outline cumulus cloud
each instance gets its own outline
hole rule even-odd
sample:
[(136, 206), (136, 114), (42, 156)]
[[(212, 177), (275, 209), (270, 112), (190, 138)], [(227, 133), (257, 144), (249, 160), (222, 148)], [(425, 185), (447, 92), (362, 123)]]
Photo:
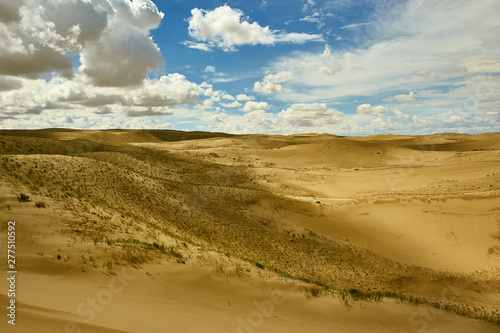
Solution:
[(339, 132), (342, 128), (345, 130), (348, 126), (341, 117), (342, 113), (329, 108), (323, 103), (295, 103), (288, 108), (280, 111), (279, 113), (266, 112), (265, 110), (256, 110), (246, 113), (242, 116), (236, 115), (221, 114), (216, 116), (223, 119), (223, 122), (211, 121), (215, 124), (204, 128), (232, 133), (273, 133), (286, 134), (310, 132), (329, 133)]
[(331, 48), (329, 45), (325, 45), (325, 49), (318, 59), (300, 62), (298, 65), (299, 68), (312, 69), (316, 69), (318, 72), (323, 73), (328, 75), (332, 75), (340, 71), (342, 68), (341, 64), (336, 60), (334, 56)]
[(50, 113), (44, 112), (41, 114), (33, 116), (29, 118), (11, 119), (0, 120), (2, 128), (9, 129), (29, 129), (52, 128), (67, 128), (69, 127), (77, 129), (114, 129), (118, 128), (125, 129), (161, 129), (172, 128), (172, 123), (164, 119), (156, 117), (131, 117), (123, 113), (115, 113), (111, 115), (95, 114), (89, 114), (84, 111), (78, 110), (56, 110)]
[(402, 102), (403, 101), (415, 101), (415, 100), (417, 96), (412, 90), (408, 95), (404, 94), (400, 94), (390, 97), (383, 99), (384, 102), (389, 102), (398, 101)]
[(68, 77), (72, 76), (72, 59), (62, 54), (63, 51), (74, 52), (77, 32), (75, 28), (68, 31), (57, 31), (55, 24), (48, 19), (41, 2), (37, 4), (35, 0), (27, 1), (18, 3), (18, 8), (14, 5), (7, 5), (2, 1), (2, 12), (6, 9), (0, 21), (0, 47), (3, 51), (0, 55), (0, 74), (9, 75), (17, 75), (36, 76), (40, 73), (51, 71), (57, 71)]
[(80, 60), (82, 64), (80, 70), (88, 76), (94, 84), (101, 86), (123, 86), (139, 84), (143, 81), (149, 71), (161, 68), (163, 62), (159, 48), (149, 36), (149, 31), (158, 27), (164, 14), (159, 12), (155, 4), (149, 0), (119, 1), (112, 1), (114, 12), (110, 18), (108, 25), (98, 40), (89, 43), (82, 49)]
[(329, 125), (342, 123), (340, 117), (343, 113), (328, 108), (326, 103), (297, 103), (282, 111), (278, 115), (278, 119), (282, 120), (288, 123), (289, 125), (297, 127), (321, 127)]
[(8, 116), (24, 114), (36, 110), (57, 110), (61, 109), (72, 110), (86, 110), (100, 114), (107, 114), (115, 112), (126, 112), (131, 109), (137, 116), (141, 111), (145, 114), (152, 111), (157, 113), (161, 110), (153, 108), (162, 108), (164, 114), (165, 108), (180, 104), (185, 104), (197, 98), (204, 90), (199, 86), (188, 81), (182, 74), (170, 74), (157, 79), (147, 79), (142, 86), (130, 88), (110, 87), (103, 88), (94, 86), (83, 80), (56, 77), (48, 81), (40, 79), (35, 80), (21, 79), (16, 84), (22, 84), (19, 88), (1, 92), (3, 115)]
[(284, 71), (274, 74), (270, 74), (266, 75), (262, 81), (255, 82), (254, 86), (254, 90), (258, 92), (270, 94), (271, 93), (289, 92), (292, 90), (284, 88), (282, 85), (278, 84), (295, 78), (294, 74), (290, 71)]
[(195, 108), (201, 110), (210, 109), (214, 107), (213, 102), (214, 104), (214, 100), (210, 98), (198, 102), (195, 106)]
[(404, 113), (400, 111), (402, 110), (395, 109), (391, 110), (397, 117), (399, 119), (409, 119), (410, 116), (408, 114), (404, 114)]
[(233, 101), (237, 99), (233, 96), (227, 93), (223, 93), (223, 95), (221, 97), (224, 99), (229, 100), (233, 100)]
[(252, 96), (248, 96), (244, 94), (238, 94), (236, 97), (237, 100), (240, 101), (250, 101), (254, 99), (254, 97)]
[(150, 39), (123, 31), (111, 35), (105, 34), (103, 38), (91, 44), (82, 51), (80, 60), (82, 64), (80, 70), (89, 77), (94, 84), (100, 86), (123, 86), (138, 85), (142, 83), (148, 72), (159, 68), (163, 62), (158, 46)]
[(367, 103), (365, 104), (359, 105), (357, 108), (357, 112), (360, 113), (372, 114), (380, 116), (386, 114), (388, 110), (383, 106), (380, 105), (376, 106), (372, 106), (371, 104)]
[(192, 16), (188, 19), (189, 25), (189, 35), (196, 41), (188, 41), (184, 43), (186, 46), (202, 50), (210, 50), (214, 48), (219, 48), (225, 51), (236, 51), (238, 46), (247, 45), (273, 45), (277, 43), (289, 43), (300, 44), (311, 41), (323, 41), (322, 35), (301, 33), (287, 33), (282, 31), (272, 30), (267, 26), (263, 27), (256, 22), (250, 23), (247, 19), (243, 17), (244, 13), (238, 9), (234, 9), (227, 5), (223, 5), (210, 11), (194, 8), (191, 12)]
[(203, 94), (207, 97), (212, 97), (220, 99), (219, 95), (223, 92), (216, 90), (215, 91), (211, 85), (207, 88), (206, 88)]
[(197, 85), (187, 80), (183, 75), (177, 73), (162, 76), (158, 79), (152, 80), (148, 79), (141, 88), (135, 90), (132, 99), (133, 105), (146, 106), (170, 106), (187, 103), (192, 100), (197, 99), (203, 90)]
[[(171, 74), (152, 79), (147, 78), (148, 71), (161, 68), (162, 60), (160, 52), (149, 33), (159, 25), (163, 15), (151, 0), (34, 0), (12, 1), (0, 0), (0, 96), (2, 107), (0, 111), (0, 126), (4, 128), (71, 127), (76, 128), (122, 128), (137, 127), (161, 128), (171, 124), (164, 121), (151, 122), (134, 119), (173, 115), (173, 106), (181, 104), (192, 104), (206, 89), (187, 80), (182, 74)], [(79, 56), (81, 65), (76, 71), (72, 59)]]
[(157, 27), (163, 17), (163, 13), (159, 12), (155, 4), (150, 0), (95, 0), (91, 2), (83, 0), (35, 0), (13, 1), (0, 0), (0, 46), (2, 50), (0, 57), (0, 74), (22, 76), (36, 78), (45, 73), (57, 72), (66, 77), (74, 76), (72, 56), (79, 55), (82, 65), (79, 70), (87, 76), (94, 84), (102, 86), (123, 86), (140, 84), (146, 77), (149, 71), (160, 68), (162, 64), (161, 55), (157, 46), (149, 35), (149, 31)]
[(247, 112), (251, 112), (259, 110), (269, 110), (270, 108), (269, 104), (266, 102), (261, 102), (247, 101), (244, 106), (241, 110)]
[(222, 106), (230, 108), (239, 107), (242, 105), (242, 104), (237, 101), (234, 101), (230, 103), (220, 103)]
[(258, 81), (254, 83), (254, 91), (269, 94), (274, 93), (289, 92), (292, 90), (288, 89), (285, 89), (282, 85), (278, 84), (275, 84), (270, 81), (266, 80), (262, 81)]

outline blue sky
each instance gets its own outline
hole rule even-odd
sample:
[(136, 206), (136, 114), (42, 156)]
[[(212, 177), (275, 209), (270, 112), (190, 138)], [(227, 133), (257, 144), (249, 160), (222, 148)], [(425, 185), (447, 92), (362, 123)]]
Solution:
[(281, 134), (316, 132), (344, 135), (365, 135), (385, 133), (422, 134), (441, 132), (481, 133), (500, 130), (500, 22), (500, 3), (495, 0), (468, 1), (392, 0), (260, 0), (256, 1), (136, 0), (29, 0), (18, 2), (0, 0), (0, 128), (40, 128), (57, 127), (91, 129), (142, 128)]

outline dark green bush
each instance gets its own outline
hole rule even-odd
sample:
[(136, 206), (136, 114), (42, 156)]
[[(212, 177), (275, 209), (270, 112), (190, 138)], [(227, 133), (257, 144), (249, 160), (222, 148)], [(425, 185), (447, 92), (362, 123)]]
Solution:
[(29, 201), (29, 196), (22, 193), (21, 194), (17, 196), (18, 201), (21, 202), (29, 202), (30, 200)]

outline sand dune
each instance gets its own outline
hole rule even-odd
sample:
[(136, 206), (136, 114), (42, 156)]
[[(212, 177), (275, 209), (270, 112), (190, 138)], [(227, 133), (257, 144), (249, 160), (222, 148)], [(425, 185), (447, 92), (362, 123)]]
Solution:
[[(347, 138), (329, 135), (306, 134), (289, 136), (234, 136), (218, 133), (159, 131), (98, 131), (44, 130), (40, 131), (0, 131), (0, 209), (2, 216), (0, 230), (5, 240), (8, 220), (16, 220), (18, 274), (17, 297), (17, 332), (306, 332), (498, 332), (500, 301), (500, 133), (471, 135), (449, 133), (424, 136), (383, 135)], [(0, 284), (0, 304), (8, 304), (6, 278)], [(30, 196), (30, 202), (18, 202), (20, 192)], [(0, 248), (1, 260), (6, 261), (6, 246)], [(13, 330), (3, 319), (2, 331)], [(41, 201), (46, 208), (35, 207)]]

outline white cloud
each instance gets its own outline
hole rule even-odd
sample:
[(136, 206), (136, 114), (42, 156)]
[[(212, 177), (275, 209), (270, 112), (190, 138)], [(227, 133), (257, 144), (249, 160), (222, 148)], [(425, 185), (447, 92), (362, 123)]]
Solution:
[(334, 15), (335, 10), (331, 10), (328, 6), (324, 6), (324, 8), (320, 9), (316, 9), (312, 10), (311, 14), (308, 15), (300, 19), (299, 21), (306, 22), (314, 23), (316, 24), (318, 29), (323, 29), (326, 25), (327, 20), (330, 18), (335, 17), (335, 13)]
[(181, 104), (185, 104), (196, 99), (204, 90), (197, 85), (186, 80), (185, 76), (178, 74), (170, 74), (156, 79), (147, 79), (142, 86), (129, 88), (107, 87), (96, 87), (78, 76), (70, 80), (62, 77), (56, 77), (48, 81), (43, 80), (17, 79), (18, 88), (0, 92), (0, 97), (2, 101), (2, 109), (0, 116), (9, 117), (33, 113), (39, 113), (45, 110), (85, 110), (89, 113), (93, 112), (103, 114), (117, 111), (126, 113), (129, 109), (138, 112), (159, 112), (160, 109), (149, 109), (153, 108), (162, 108), (163, 112), (168, 107)]
[(209, 88), (205, 89), (204, 94), (205, 96), (210, 97), (219, 97), (219, 96), (221, 93), (221, 91), (213, 90), (213, 88), (211, 85)]
[(292, 33), (278, 32), (274, 32), (275, 43), (286, 43), (299, 44), (303, 44), (307, 42), (324, 42), (324, 38), (319, 34), (296, 33)]
[(213, 66), (207, 66), (204, 70), (204, 72), (210, 73), (214, 73), (216, 72), (216, 68)]
[(254, 90), (258, 92), (269, 94), (273, 93), (290, 92), (291, 90), (283, 87), (280, 83), (291, 80), (295, 78), (294, 74), (290, 71), (284, 71), (274, 74), (270, 74), (266, 75), (262, 81), (258, 81), (254, 83)]
[(148, 0), (135, 0), (131, 1), (115, 1), (111, 3), (115, 11), (109, 20), (107, 28), (103, 32), (98, 40), (86, 44), (81, 53), (80, 61), (82, 65), (80, 70), (88, 76), (94, 84), (101, 86), (125, 86), (137, 84), (141, 84), (149, 71), (160, 69), (163, 62), (159, 48), (149, 36), (149, 30), (157, 28), (164, 14), (159, 12), (155, 4)]
[(328, 108), (326, 104), (322, 103), (296, 103), (277, 114), (260, 110), (256, 110), (246, 113), (242, 116), (232, 115), (218, 115), (224, 122), (217, 122), (213, 121), (214, 125), (203, 128), (208, 129), (233, 133), (271, 133), (288, 134), (309, 132), (326, 133), (339, 132), (348, 128), (342, 118), (341, 120), (342, 113)]
[(267, 80), (273, 83), (280, 83), (285, 82), (291, 80), (295, 78), (295, 75), (290, 71), (281, 71), (281, 72), (274, 74), (270, 74), (266, 75), (265, 79), (263, 80)]
[(438, 74), (439, 73), (429, 71), (428, 69), (423, 69), (415, 72), (415, 74), (424, 78), (429, 79), (438, 79), (442, 76)]
[(233, 101), (237, 99), (233, 96), (227, 93), (224, 93), (222, 96), (223, 99), (229, 100), (233, 100)]
[(213, 115), (199, 117), (202, 122), (211, 123), (222, 123), (225, 121), (226, 115), (224, 114), (217, 114)]
[(200, 101), (194, 106), (198, 109), (202, 110), (209, 109), (213, 108), (214, 105), (213, 104), (214, 100), (212, 99), (206, 99), (201, 101)]
[(202, 50), (210, 50), (213, 48), (220, 48), (226, 51), (236, 51), (236, 47), (243, 45), (273, 45), (277, 43), (290, 43), (301, 44), (310, 41), (323, 41), (322, 35), (299, 33), (287, 33), (280, 31), (273, 31), (268, 26), (264, 27), (260, 26), (257, 22), (250, 23), (244, 18), (242, 10), (230, 8), (227, 4), (210, 11), (194, 8), (191, 12), (192, 16), (188, 19), (189, 25), (189, 35), (197, 42), (189, 41), (184, 43), (189, 47), (196, 48)]
[(329, 45), (325, 45), (324, 51), (320, 54), (297, 53), (288, 58), (284, 58), (281, 62), (274, 64), (273, 68), (282, 73), (284, 72), (289, 73), (295, 77), (300, 77), (302, 83), (307, 85), (311, 84), (314, 85), (315, 80), (320, 79), (326, 81), (331, 81), (333, 75), (342, 70), (342, 65), (333, 53), (332, 49)]
[(0, 57), (0, 75), (21, 75), (34, 78), (48, 72), (57, 72), (68, 78), (74, 76), (73, 69), (72, 55), (79, 54), (82, 65), (78, 71), (85, 74), (94, 84), (101, 86), (124, 86), (141, 84), (149, 71), (160, 68), (163, 61), (157, 46), (149, 35), (149, 31), (157, 27), (163, 17), (163, 13), (159, 12), (155, 4), (149, 0), (101, 0), (92, 2), (84, 0), (25, 0), (12, 3), (2, 0), (0, 20), (0, 45), (3, 51)]
[(254, 99), (254, 97), (252, 96), (248, 96), (244, 94), (238, 94), (236, 97), (237, 100), (240, 101), (250, 101)]
[(267, 80), (263, 80), (265, 81), (258, 81), (254, 83), (254, 91), (269, 94), (274, 93), (289, 92), (292, 90), (288, 89), (285, 89), (282, 85), (278, 84), (275, 84)]
[(242, 105), (242, 104), (237, 101), (234, 101), (230, 103), (220, 103), (222, 106), (230, 108), (239, 107)]
[[(176, 124), (194, 123), (202, 118), (215, 123), (210, 129), (235, 133), (252, 132), (289, 134), (307, 131), (362, 135), (382, 132), (417, 133), (442, 132), (481, 132), (498, 130), (500, 126), (498, 92), (500, 88), (500, 24), (498, 20), (498, 0), (485, 0), (480, 3), (463, 0), (450, 1), (409, 0), (399, 5), (397, 15), (377, 16), (362, 25), (345, 27), (342, 31), (346, 43), (353, 42), (353, 48), (335, 50), (327, 46), (320, 52), (293, 52), (265, 66), (266, 76), (253, 87), (259, 92), (281, 92), (272, 98), (292, 105), (278, 113), (269, 111), (271, 107), (267, 102), (254, 102), (255, 97), (242, 94), (233, 97), (207, 83), (195, 84), (178, 74), (165, 75), (157, 79), (147, 79), (148, 71), (162, 67), (160, 53), (149, 32), (157, 27), (163, 16), (150, 0), (0, 0), (0, 128), (72, 127), (77, 128), (162, 128)], [(310, 41), (316, 35), (290, 34), (253, 23), (239, 10), (228, 8), (227, 16), (217, 16), (222, 28), (212, 25), (195, 29), (204, 39), (196, 39), (183, 43), (205, 50), (220, 48), (234, 50), (241, 45), (271, 45), (282, 42)], [(372, 103), (360, 105), (356, 114), (342, 114), (317, 101), (344, 103), (352, 98)], [(247, 74), (222, 74), (207, 66), (206, 73), (213, 73), (211, 82), (228, 82), (253, 78)], [(404, 111), (371, 104), (384, 97), (383, 101), (414, 102), (418, 98), (418, 104), (406, 103)], [(320, 25), (319, 14), (309, 11), (305, 20)], [(247, 112), (225, 115), (220, 107), (239, 108)], [(199, 11), (201, 24), (216, 11)], [(81, 56), (82, 66), (76, 70), (71, 58)], [(363, 30), (376, 29), (378, 34), (363, 34)], [(348, 0), (328, 0), (327, 5)], [(351, 39), (358, 29), (362, 36)], [(168, 121), (156, 121), (161, 117), (168, 116)], [(206, 96), (197, 104), (198, 96)]]
[(184, 41), (180, 44), (182, 44), (192, 49), (197, 49), (203, 51), (210, 52), (214, 51), (210, 48), (210, 46), (204, 43), (198, 43), (191, 41)]
[[(281, 58), (265, 67), (274, 72), (290, 70), (300, 79), (292, 88), (293, 92), (280, 94), (279, 98), (286, 102), (308, 102), (320, 100), (333, 101), (339, 98), (345, 99), (355, 96), (375, 96), (380, 95), (391, 96), (394, 89), (423, 90), (429, 85), (445, 87), (455, 80), (459, 80), (465, 74), (500, 73), (500, 24), (498, 18), (499, 3), (493, 0), (486, 0), (480, 4), (464, 0), (452, 1), (411, 0), (394, 7), (397, 13), (390, 13), (385, 16), (374, 16), (374, 20), (367, 22), (366, 29), (377, 27), (378, 35), (367, 35), (360, 31), (361, 36), (354, 36), (350, 41), (364, 40), (362, 44), (356, 44), (351, 50), (326, 48), (324, 52), (296, 52)], [(423, 81), (423, 77), (428, 77), (431, 82)]]
[(326, 103), (296, 103), (287, 109), (281, 111), (278, 115), (278, 119), (285, 121), (291, 126), (299, 128), (302, 127), (312, 127), (323, 128), (330, 125), (342, 123), (340, 117), (343, 113), (330, 109), (328, 109)]
[(397, 117), (399, 119), (409, 119), (410, 116), (408, 114), (404, 114), (404, 113), (400, 111), (402, 110), (395, 109), (391, 110)]
[(241, 110), (246, 112), (250, 112), (260, 110), (266, 111), (264, 110), (269, 110), (270, 108), (269, 104), (266, 102), (261, 102), (247, 101), (244, 106)]
[(306, 0), (306, 1), (302, 9), (303, 11), (307, 11), (308, 10), (312, 7), (316, 5), (315, 1), (311, 0)]
[(318, 24), (320, 27), (324, 25), (325, 24), (321, 21), (320, 14), (319, 12), (314, 12), (313, 14), (306, 16), (300, 19), (300, 21), (302, 21), (314, 23)]
[(1, 122), (1, 127), (7, 129), (29, 129), (52, 128), (67, 128), (69, 127), (77, 129), (114, 129), (118, 128), (127, 129), (161, 129), (172, 128), (173, 124), (165, 119), (148, 116), (146, 117), (131, 117), (125, 113), (116, 113), (111, 115), (95, 114), (89, 114), (84, 111), (72, 110), (58, 110), (49, 112), (46, 111), (28, 118), (12, 119), (6, 119)]
[[(297, 103), (277, 114), (260, 110), (246, 113), (242, 115), (217, 114), (217, 119), (211, 118), (212, 125), (201, 126), (200, 129), (218, 131), (237, 134), (254, 133), (279, 134), (289, 134), (310, 132), (319, 133), (330, 133), (340, 135), (367, 135), (387, 133), (418, 134), (427, 134), (434, 131), (441, 132), (486, 132), (499, 125), (498, 112), (487, 117), (476, 114), (468, 116), (452, 112), (427, 115), (413, 115), (405, 114), (398, 110), (390, 110), (395, 114), (382, 117), (374, 117), (370, 114), (360, 113), (344, 115), (337, 111), (329, 109), (321, 103)], [(495, 124), (491, 124), (494, 119)]]
[(415, 100), (417, 96), (412, 90), (408, 95), (404, 94), (399, 94), (382, 100), (385, 102), (400, 101), (400, 102), (407, 101), (415, 101)]
[(176, 73), (162, 76), (158, 79), (149, 79), (145, 81), (144, 86), (133, 90), (132, 99), (134, 105), (153, 106), (170, 106), (188, 103), (190, 101), (198, 98), (201, 93), (202, 89), (194, 83), (187, 80), (183, 75)]
[(373, 106), (367, 103), (365, 104), (359, 105), (357, 108), (357, 112), (359, 113), (363, 113), (372, 114), (380, 116), (386, 114), (388, 110), (384, 107), (380, 105), (378, 106)]

